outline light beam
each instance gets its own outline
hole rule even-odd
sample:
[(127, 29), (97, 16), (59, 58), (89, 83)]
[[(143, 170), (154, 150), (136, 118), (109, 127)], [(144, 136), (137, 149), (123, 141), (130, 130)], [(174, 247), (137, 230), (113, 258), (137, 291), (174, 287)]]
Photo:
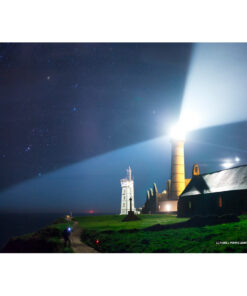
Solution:
[(203, 44), (196, 44), (193, 51), (191, 62), (186, 82), (181, 112), (181, 118), (188, 118), (188, 112), (196, 115), (199, 120), (196, 124), (192, 120), (191, 128), (196, 129), (225, 124), (243, 121), (247, 120), (246, 96), (247, 90), (247, 85), (246, 81), (247, 73), (247, 44), (223, 44), (205, 43)]

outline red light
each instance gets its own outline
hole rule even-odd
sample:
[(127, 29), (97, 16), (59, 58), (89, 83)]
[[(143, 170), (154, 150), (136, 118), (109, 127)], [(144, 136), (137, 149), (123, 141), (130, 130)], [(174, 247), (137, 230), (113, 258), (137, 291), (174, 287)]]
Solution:
[(94, 212), (94, 210), (89, 210), (88, 212), (89, 214), (93, 214)]
[(96, 240), (96, 244), (99, 244), (99, 240)]

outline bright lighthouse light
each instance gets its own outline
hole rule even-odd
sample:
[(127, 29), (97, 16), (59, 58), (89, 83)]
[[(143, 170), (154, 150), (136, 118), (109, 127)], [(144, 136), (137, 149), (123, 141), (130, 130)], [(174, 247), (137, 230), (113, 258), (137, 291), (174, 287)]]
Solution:
[(184, 141), (185, 139), (186, 132), (183, 127), (179, 124), (175, 125), (170, 131), (170, 134), (169, 135), (171, 139), (176, 140), (180, 140)]
[(192, 110), (184, 109), (186, 110), (183, 110), (180, 116), (179, 124), (181, 125), (186, 132), (193, 130), (195, 130), (199, 128), (200, 126), (200, 119), (197, 113)]
[(200, 120), (196, 113), (192, 111), (188, 110), (185, 110), (181, 113), (179, 121), (170, 131), (170, 133), (169, 135), (171, 139), (178, 140), (185, 140), (186, 133), (190, 131), (198, 129), (198, 128), (200, 125)]

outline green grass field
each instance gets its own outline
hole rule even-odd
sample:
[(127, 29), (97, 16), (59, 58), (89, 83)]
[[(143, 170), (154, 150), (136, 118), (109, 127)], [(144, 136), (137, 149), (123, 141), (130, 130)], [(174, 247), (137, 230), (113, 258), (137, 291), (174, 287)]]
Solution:
[[(89, 245), (95, 248), (100, 252), (119, 253), (125, 252), (142, 253), (164, 252), (175, 253), (200, 253), (204, 252), (208, 253), (217, 252), (247, 252), (247, 216), (240, 216), (240, 222), (229, 223), (211, 226), (170, 229), (155, 231), (146, 230), (145, 228), (156, 224), (164, 225), (186, 221), (188, 219), (182, 218), (178, 218), (174, 216), (162, 215), (140, 215), (141, 221), (126, 222), (122, 222), (123, 216), (115, 215), (110, 215), (106, 216), (99, 216), (77, 217), (76, 219), (83, 230), (82, 240)], [(215, 243), (221, 241), (221, 244)]]
[[(185, 227), (183, 222), (189, 219), (168, 215), (139, 215), (140, 220), (131, 222), (122, 222), (124, 216), (116, 215), (106, 215), (104, 216), (90, 216), (76, 217), (72, 220), (77, 221), (82, 231), (81, 240), (90, 246), (103, 253), (158, 253), (206, 253), (229, 252), (247, 252), (247, 215), (240, 216), (240, 221), (210, 226), (196, 227)], [(72, 226), (74, 222), (66, 222), (63, 217), (53, 224), (37, 232), (14, 238), (7, 248), (7, 252), (74, 252), (69, 248), (64, 249), (61, 233), (68, 226)], [(169, 229), (147, 228), (158, 224), (163, 225)], [(172, 228), (177, 224), (179, 228)]]
[(93, 216), (75, 217), (76, 221), (78, 221), (81, 228), (91, 229), (99, 231), (105, 231), (110, 230), (115, 231), (131, 229), (141, 229), (157, 224), (161, 224), (163, 225), (175, 223), (182, 222), (187, 220), (187, 218), (177, 218), (176, 216), (162, 215), (139, 215), (140, 220), (136, 221), (126, 222), (122, 222), (124, 216), (116, 215)]

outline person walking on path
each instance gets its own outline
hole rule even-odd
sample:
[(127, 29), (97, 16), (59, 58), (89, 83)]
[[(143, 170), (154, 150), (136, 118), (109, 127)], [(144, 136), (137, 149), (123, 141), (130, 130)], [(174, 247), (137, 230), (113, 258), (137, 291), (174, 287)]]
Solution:
[(71, 227), (66, 227), (63, 232), (62, 234), (64, 239), (64, 247), (71, 247), (71, 242), (70, 237), (72, 229)]

